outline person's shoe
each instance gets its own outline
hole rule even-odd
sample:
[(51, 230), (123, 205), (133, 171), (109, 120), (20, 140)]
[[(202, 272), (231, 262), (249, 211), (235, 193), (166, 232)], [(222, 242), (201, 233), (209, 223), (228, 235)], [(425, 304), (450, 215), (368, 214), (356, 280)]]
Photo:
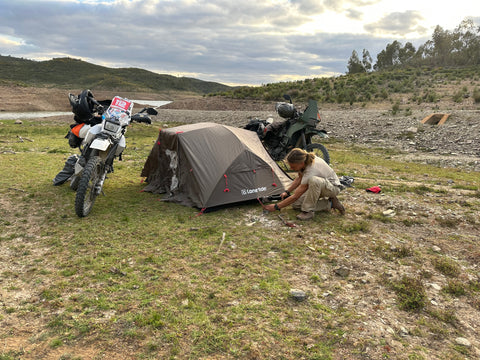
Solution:
[(343, 205), (340, 202), (337, 197), (332, 197), (334, 198), (330, 198), (331, 204), (331, 208), (339, 211), (341, 215), (344, 215), (345, 213), (345, 209)]
[(306, 212), (302, 211), (301, 213), (297, 215), (297, 219), (302, 220), (309, 220), (313, 219), (314, 215), (314, 212), (312, 211)]

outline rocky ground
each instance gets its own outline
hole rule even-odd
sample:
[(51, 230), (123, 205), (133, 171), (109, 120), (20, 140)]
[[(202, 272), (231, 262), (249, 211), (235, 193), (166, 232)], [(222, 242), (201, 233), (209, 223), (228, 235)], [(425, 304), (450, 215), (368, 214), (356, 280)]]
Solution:
[[(480, 147), (478, 143), (480, 136), (480, 110), (451, 110), (441, 111), (427, 108), (401, 111), (396, 115), (392, 115), (392, 111), (386, 108), (382, 110), (357, 108), (351, 109), (320, 109), (322, 119), (318, 127), (327, 131), (330, 137), (355, 143), (376, 147), (393, 147), (403, 150), (407, 158), (428, 163), (432, 163), (466, 167), (476, 171), (480, 171)], [(273, 117), (275, 121), (282, 121), (274, 112), (274, 103), (261, 103), (255, 102), (250, 107), (248, 101), (231, 101), (223, 100), (226, 110), (219, 111), (220, 99), (209, 100), (205, 99), (205, 108), (201, 108), (196, 101), (188, 105), (188, 101), (183, 101), (179, 104), (172, 103), (160, 109), (157, 121), (167, 123), (177, 121), (188, 123), (204, 121), (216, 122), (234, 126), (241, 126), (247, 123), (250, 118), (262, 118)], [(438, 112), (451, 114), (448, 119), (443, 125), (433, 125), (423, 124), (421, 120), (430, 115)], [(208, 107), (216, 109), (208, 111)]]

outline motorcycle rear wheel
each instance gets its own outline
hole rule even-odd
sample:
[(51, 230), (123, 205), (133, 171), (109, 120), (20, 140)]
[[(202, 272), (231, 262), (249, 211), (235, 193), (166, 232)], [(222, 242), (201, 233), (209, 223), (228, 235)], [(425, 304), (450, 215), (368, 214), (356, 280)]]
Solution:
[(101, 179), (104, 172), (104, 167), (99, 156), (93, 156), (87, 163), (83, 171), (83, 173), (78, 185), (75, 202), (75, 211), (78, 217), (84, 217), (88, 215), (92, 209), (97, 196), (100, 192), (97, 185)]
[(315, 155), (321, 158), (328, 164), (330, 164), (330, 156), (328, 151), (324, 145), (317, 143), (311, 143), (306, 146), (306, 151), (315, 153)]

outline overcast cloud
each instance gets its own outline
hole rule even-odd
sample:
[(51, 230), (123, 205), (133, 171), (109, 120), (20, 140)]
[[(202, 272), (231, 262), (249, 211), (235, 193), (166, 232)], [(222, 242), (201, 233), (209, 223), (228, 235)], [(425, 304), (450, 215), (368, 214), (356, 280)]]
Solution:
[[(480, 5), (470, 0), (456, 0), (454, 8), (449, 3), (433, 1), (351, 0), (247, 0), (240, 1), (214, 0), (1, 0), (0, 5), (0, 54), (39, 60), (67, 56), (110, 67), (135, 67), (178, 76), (191, 76), (202, 80), (233, 84), (260, 84), (313, 77), (338, 75), (346, 72), (347, 62), (354, 49), (360, 54), (366, 48), (375, 60), (376, 55), (395, 39), (403, 43), (410, 41), (417, 47), (431, 37), (435, 24), (452, 31), (465, 18), (472, 18), (480, 24)], [(454, 9), (468, 9), (459, 12)]]

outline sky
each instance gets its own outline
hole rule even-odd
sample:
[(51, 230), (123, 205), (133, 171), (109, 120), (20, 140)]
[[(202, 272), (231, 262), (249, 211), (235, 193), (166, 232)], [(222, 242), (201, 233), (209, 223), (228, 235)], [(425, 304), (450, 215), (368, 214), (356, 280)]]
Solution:
[(416, 48), (430, 39), (436, 26), (452, 31), (465, 19), (471, 19), (480, 26), (480, 1), (464, 0), (447, 1), (428, 0), (188, 0), (0, 0), (0, 54), (40, 61), (63, 57), (69, 57), (108, 67), (136, 67), (163, 74), (189, 77), (231, 85), (259, 85), (271, 83), (345, 74), (352, 51), (356, 50), (361, 58), (363, 49), (368, 50), (375, 64), (377, 54), (395, 39), (402, 44), (410, 41)]

